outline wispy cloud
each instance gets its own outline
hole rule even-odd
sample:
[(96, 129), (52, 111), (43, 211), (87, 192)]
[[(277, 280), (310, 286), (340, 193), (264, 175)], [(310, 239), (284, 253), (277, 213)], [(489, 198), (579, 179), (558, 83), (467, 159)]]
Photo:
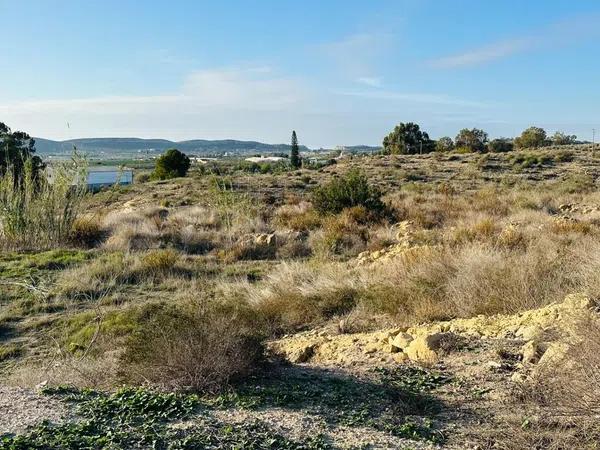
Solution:
[(428, 61), (428, 65), (435, 68), (458, 68), (478, 65), (508, 57), (517, 54), (540, 48), (567, 45), (600, 36), (600, 28), (597, 23), (600, 19), (600, 13), (586, 16), (580, 16), (555, 23), (526, 35), (509, 39), (502, 40), (477, 48), (451, 55), (439, 57)]
[(407, 93), (379, 90), (370, 90), (368, 91), (338, 91), (337, 94), (347, 96), (357, 97), (389, 101), (426, 104), (442, 105), (468, 107), (483, 108), (490, 106), (482, 102), (468, 100), (457, 98), (442, 94), (418, 93)]
[(0, 103), (0, 119), (16, 129), (24, 129), (34, 135), (60, 139), (88, 136), (139, 136), (146, 137), (159, 136), (180, 139), (199, 137), (215, 138), (230, 137), (243, 139), (277, 135), (278, 130), (285, 131), (280, 142), (295, 125), (289, 114), (296, 114), (311, 97), (310, 91), (303, 82), (294, 78), (278, 76), (264, 67), (245, 69), (214, 69), (192, 72), (185, 78), (180, 88), (171, 93), (141, 96), (100, 96), (80, 98), (40, 99)]
[(298, 103), (303, 99), (304, 89), (300, 82), (291, 78), (275, 77), (264, 67), (245, 69), (215, 69), (195, 71), (187, 76), (178, 92), (171, 94), (143, 96), (110, 96), (13, 102), (0, 105), (0, 113), (6, 114), (47, 113), (67, 115), (80, 112), (131, 114), (144, 111), (148, 108), (177, 109), (181, 111), (191, 111), (211, 108), (257, 110), (281, 110)]
[(360, 77), (356, 79), (356, 82), (369, 86), (378, 88), (382, 87), (383, 83), (381, 78), (379, 77)]
[(441, 68), (452, 68), (476, 65), (510, 56), (510, 55), (528, 50), (535, 46), (539, 40), (534, 38), (522, 38), (495, 43), (481, 48), (472, 50), (459, 54), (439, 58), (428, 62), (432, 67)]

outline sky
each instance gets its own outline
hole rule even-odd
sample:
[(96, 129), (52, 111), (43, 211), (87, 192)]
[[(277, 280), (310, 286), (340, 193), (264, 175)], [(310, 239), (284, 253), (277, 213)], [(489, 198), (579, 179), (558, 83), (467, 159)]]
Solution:
[(481, 127), (493, 137), (518, 135), (526, 126), (542, 126), (550, 133), (559, 130), (591, 141), (593, 128), (600, 130), (600, 3), (596, 0), (389, 0), (302, 0), (211, 1), (191, 0), (0, 0), (0, 122), (35, 136), (61, 140), (82, 137), (135, 137), (172, 139), (239, 139), (278, 143), (289, 142), (291, 130), (296, 129), (300, 142), (313, 148), (363, 144), (376, 145), (399, 122), (416, 122), (433, 137), (455, 136), (461, 128)]

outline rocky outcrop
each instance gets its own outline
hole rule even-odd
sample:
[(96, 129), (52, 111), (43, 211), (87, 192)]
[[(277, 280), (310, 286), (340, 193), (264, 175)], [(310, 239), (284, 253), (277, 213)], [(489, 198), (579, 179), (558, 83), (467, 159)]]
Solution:
[(307, 362), (312, 361), (345, 365), (374, 360), (402, 363), (409, 361), (426, 364), (432, 364), (461, 347), (461, 342), (469, 339), (473, 340), (506, 339), (523, 342), (520, 352), (522, 367), (529, 367), (534, 365), (557, 364), (568, 350), (565, 343), (572, 334), (575, 322), (582, 317), (596, 317), (597, 313), (593, 310), (594, 302), (584, 295), (568, 295), (563, 302), (513, 315), (482, 316), (466, 319), (459, 319), (416, 326), (406, 329), (389, 329), (371, 333), (344, 334), (334, 335), (324, 330), (314, 330), (283, 338), (270, 344), (270, 349), (293, 362)]

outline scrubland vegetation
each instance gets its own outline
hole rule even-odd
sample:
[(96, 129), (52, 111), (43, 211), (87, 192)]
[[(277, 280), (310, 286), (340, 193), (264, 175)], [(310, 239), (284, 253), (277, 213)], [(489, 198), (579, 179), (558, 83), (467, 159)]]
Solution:
[[(59, 387), (68, 383), (88, 420), (75, 429), (38, 428), (31, 435), (0, 440), (0, 448), (37, 448), (62, 433), (64, 441), (53, 441), (57, 447), (77, 448), (76, 436), (87, 436), (92, 449), (109, 445), (99, 437), (123, 423), (133, 430), (129, 436), (114, 435), (114, 446), (175, 440), (184, 448), (216, 448), (237, 445), (252, 436), (250, 448), (269, 448), (265, 442), (275, 442), (278, 448), (328, 448), (328, 439), (305, 442), (282, 436), (261, 424), (228, 436), (223, 422), (205, 423), (191, 433), (190, 447), (170, 427), (148, 434), (139, 424), (178, 419), (203, 404), (245, 407), (249, 389), (260, 386), (250, 397), (257, 404), (280, 407), (299, 406), (313, 413), (342, 417), (348, 427), (358, 426), (439, 445), (460, 431), (443, 431), (430, 423), (436, 413), (427, 380), (442, 380), (428, 370), (384, 376), (387, 395), (401, 402), (382, 411), (364, 399), (365, 412), (350, 409), (358, 391), (381, 395), (381, 388), (370, 386), (366, 391), (345, 382), (319, 378), (324, 388), (302, 396), (302, 379), (287, 387), (267, 343), (284, 336), (314, 330), (335, 334), (365, 333), (391, 327), (404, 329), (425, 322), (516, 313), (562, 301), (568, 294), (583, 293), (595, 300), (600, 289), (600, 207), (596, 183), (600, 167), (593, 154), (580, 146), (567, 150), (540, 149), (485, 154), (439, 152), (421, 156), (391, 155), (347, 158), (325, 168), (251, 173), (240, 166), (223, 164), (212, 172), (192, 166), (189, 177), (144, 182), (91, 195), (77, 187), (77, 165), (55, 169), (53, 184), (27, 175), (19, 185), (8, 173), (0, 184), (0, 245), (0, 365), (5, 382), (30, 387), (46, 382), (54, 395), (67, 395)], [(586, 339), (565, 370), (554, 371), (513, 392), (507, 403), (533, 406), (548, 415), (518, 423), (489, 424), (488, 431), (468, 438), (490, 448), (592, 448), (599, 431), (592, 418), (597, 414), (598, 339)], [(153, 411), (140, 411), (137, 396), (146, 395), (174, 405), (172, 416), (157, 419)], [(317, 399), (331, 391), (337, 396), (317, 413)], [(597, 336), (597, 324), (580, 322), (583, 335)], [(122, 384), (152, 388), (108, 394)], [(167, 401), (157, 390), (183, 392)], [(403, 248), (401, 256), (385, 258), (391, 248)], [(478, 133), (463, 133), (462, 147)], [(117, 412), (131, 406), (133, 412)]]

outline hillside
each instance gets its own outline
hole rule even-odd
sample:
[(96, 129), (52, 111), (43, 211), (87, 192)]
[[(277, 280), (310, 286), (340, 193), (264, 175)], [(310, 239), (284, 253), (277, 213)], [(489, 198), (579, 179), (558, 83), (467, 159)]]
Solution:
[[(0, 448), (89, 448), (420, 449), (594, 449), (598, 441), (600, 318), (598, 311), (600, 252), (600, 160), (589, 145), (487, 154), (434, 153), (425, 155), (349, 156), (323, 167), (257, 171), (228, 159), (193, 168), (186, 178), (142, 182), (67, 201), (78, 213), (67, 233), (43, 240), (39, 231), (53, 215), (39, 205), (28, 213), (38, 219), (27, 233), (3, 235), (0, 274), (0, 411)], [(361, 204), (347, 204), (360, 196)]]
[[(86, 138), (56, 141), (36, 137), (36, 148), (39, 154), (58, 154), (71, 152), (74, 147), (83, 152), (128, 153), (151, 151), (161, 152), (170, 148), (176, 148), (183, 152), (200, 155), (209, 154), (222, 154), (226, 152), (243, 154), (256, 153), (271, 153), (284, 152), (289, 153), (290, 146), (286, 144), (269, 144), (253, 141), (225, 140), (202, 140), (172, 141), (161, 139), (117, 138)], [(301, 151), (307, 151), (306, 146), (301, 146)]]

